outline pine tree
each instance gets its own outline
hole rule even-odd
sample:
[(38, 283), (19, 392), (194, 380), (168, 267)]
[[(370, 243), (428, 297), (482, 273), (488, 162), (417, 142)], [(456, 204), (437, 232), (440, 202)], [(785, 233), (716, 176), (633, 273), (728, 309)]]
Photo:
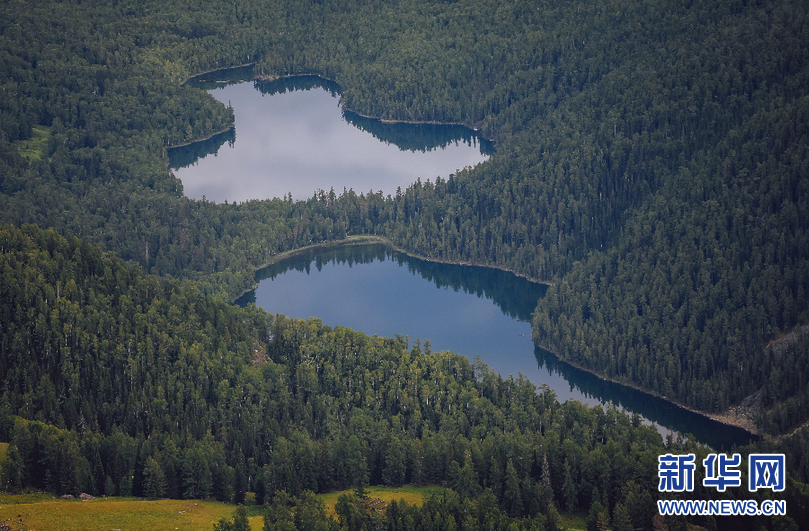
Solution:
[(520, 485), (520, 481), (515, 468), (511, 459), (509, 459), (506, 469), (506, 482), (504, 494), (504, 502), (506, 509), (510, 516), (515, 517), (520, 516), (523, 511), (523, 506)]
[(150, 456), (146, 459), (146, 463), (143, 474), (144, 478), (144, 495), (149, 498), (160, 498), (164, 496), (166, 485), (164, 473), (157, 460)]
[(572, 477), (572, 473), (570, 465), (567, 458), (564, 463), (564, 477), (562, 491), (564, 497), (566, 509), (569, 511), (576, 511), (578, 504), (578, 495), (576, 487)]
[(628, 511), (624, 505), (620, 503), (615, 505), (613, 513), (613, 531), (633, 531), (632, 523)]

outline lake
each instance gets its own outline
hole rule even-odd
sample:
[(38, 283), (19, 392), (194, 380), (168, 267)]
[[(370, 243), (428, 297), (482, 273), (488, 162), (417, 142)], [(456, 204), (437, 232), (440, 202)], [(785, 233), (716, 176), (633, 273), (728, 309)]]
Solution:
[(237, 303), (243, 305), (254, 302), (268, 311), (298, 318), (318, 317), (328, 326), (345, 326), (373, 335), (392, 337), (398, 334), (408, 336), (411, 344), (419, 340), (423, 346), (429, 339), (432, 351), (449, 350), (473, 360), (478, 356), (503, 377), (523, 375), (536, 385), (547, 384), (561, 401), (572, 399), (591, 405), (611, 405), (640, 415), (661, 427), (694, 434), (699, 441), (718, 449), (746, 443), (752, 437), (743, 430), (723, 425), (636, 390), (606, 381), (561, 362), (552, 355), (534, 347), (531, 338), (530, 318), (538, 299), (544, 296), (546, 287), (498, 269), (431, 262), (414, 258), (381, 245), (370, 245), (309, 252), (279, 262), (257, 273), (258, 288), (242, 297)]
[(251, 75), (249, 68), (204, 75), (188, 83), (206, 90), (222, 103), (233, 106), (235, 114), (235, 129), (202, 142), (169, 150), (170, 167), (182, 182), (186, 197), (217, 202), (241, 202), (253, 199), (268, 199), (291, 194), (294, 200), (306, 200), (320, 189), (328, 191), (333, 188), (338, 195), (345, 189), (353, 189), (356, 193), (379, 192), (393, 194), (419, 180), (434, 180), (438, 176), (445, 178), (460, 169), (484, 162), (493, 150), (492, 144), (467, 127), (449, 125), (386, 123), (341, 110), (338, 85), (312, 75), (269, 82), (246, 81)]
[[(530, 320), (538, 299), (545, 295), (545, 287), (499, 269), (426, 262), (378, 245), (305, 253), (278, 263), (258, 272), (259, 287), (236, 302), (243, 305), (253, 301), (267, 311), (299, 318), (318, 317), (328, 326), (346, 326), (373, 335), (392, 337), (399, 334), (425, 345), (428, 340), (432, 351), (450, 350), (473, 360), (478, 357), (503, 377), (523, 375), (536, 385), (548, 384), (560, 401), (574, 399), (590, 405), (610, 405), (639, 414), (667, 434), (671, 430), (694, 434), (697, 440), (718, 449), (744, 444), (752, 437), (744, 430), (726, 426), (641, 392), (609, 382), (565, 364), (532, 344)], [(170, 150), (170, 162), (188, 197), (219, 202), (282, 197), (291, 192), (293, 199), (310, 198), (317, 189), (342, 191), (343, 187), (362, 192), (381, 190), (388, 195), (417, 181), (447, 176), (458, 169), (484, 162), (493, 146), (465, 127), (385, 123), (340, 110), (338, 85), (312, 75), (254, 84), (250, 68), (212, 73), (189, 82), (235, 108), (236, 128), (202, 142)]]

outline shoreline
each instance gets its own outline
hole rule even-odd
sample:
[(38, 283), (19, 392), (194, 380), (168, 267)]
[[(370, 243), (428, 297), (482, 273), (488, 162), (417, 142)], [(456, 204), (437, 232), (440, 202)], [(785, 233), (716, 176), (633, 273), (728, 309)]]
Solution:
[(461, 126), (481, 135), (481, 137), (494, 144), (494, 141), (484, 136), (479, 128), (474, 127), (464, 123), (458, 122), (430, 121), (409, 120), (393, 119), (382, 118), (378, 116), (367, 115), (350, 108), (341, 105), (344, 110), (363, 118), (377, 120), (385, 124), (401, 124), (424, 125), (436, 125)]
[[(271, 259), (254, 269), (253, 274), (283, 260), (315, 251), (322, 251), (347, 247), (377, 244), (384, 245), (395, 251), (416, 259), (434, 263), (441, 263), (455, 265), (481, 267), (497, 269), (510, 273), (534, 283), (550, 286), (554, 283), (535, 279), (501, 266), (493, 266), (477, 264), (469, 262), (459, 262), (422, 256), (408, 251), (396, 245), (385, 236), (367, 234), (369, 235), (352, 235), (342, 240), (333, 240), (314, 244), (282, 252), (272, 256)], [(256, 289), (258, 283), (254, 282), (253, 287), (243, 290), (233, 301), (237, 300), (247, 293)]]
[[(345, 239), (323, 242), (278, 253), (265, 263), (254, 270), (254, 274), (261, 270), (285, 259), (313, 252), (356, 246), (378, 244), (384, 245), (392, 250), (413, 258), (435, 263), (493, 268), (508, 272), (535, 283), (550, 286), (553, 282), (539, 281), (501, 266), (494, 266), (426, 257), (406, 250), (396, 245), (388, 237), (377, 235), (352, 235)], [(544, 349), (555, 357), (559, 361), (579, 370), (583, 371), (601, 380), (623, 386), (657, 398), (682, 409), (701, 416), (724, 425), (741, 429), (754, 437), (773, 439), (771, 435), (760, 432), (756, 427), (751, 417), (739, 414), (742, 404), (729, 408), (726, 412), (713, 413), (692, 408), (642, 388), (632, 383), (628, 383), (607, 378), (574, 362), (563, 359), (554, 351), (534, 342), (534, 345)], [(235, 300), (257, 287), (257, 281), (252, 287), (243, 291)]]
[(221, 130), (212, 133), (206, 136), (199, 138), (193, 139), (183, 143), (170, 146), (165, 146), (166, 150), (178, 148), (186, 147), (195, 143), (202, 142), (210, 139), (220, 134), (226, 133), (226, 132), (235, 128), (235, 124), (231, 124), (231, 125)]
[(541, 284), (547, 286), (552, 286), (554, 283), (550, 281), (545, 281), (536, 279), (524, 274), (516, 272), (506, 267), (497, 265), (487, 265), (464, 261), (455, 261), (439, 258), (428, 257), (416, 254), (397, 246), (385, 237), (378, 237), (386, 240), (388, 245), (395, 250), (410, 257), (433, 263), (441, 263), (446, 264), (496, 269), (510, 273), (516, 276), (537, 284)]
[[(690, 407), (659, 394), (640, 387), (635, 384), (608, 378), (574, 362), (561, 358), (555, 351), (534, 342), (535, 346), (542, 348), (554, 356), (557, 360), (574, 368), (585, 372), (601, 380), (626, 387), (659, 399), (682, 409), (727, 426), (738, 428), (753, 436), (769, 440), (778, 441), (809, 425), (809, 421), (800, 425), (787, 434), (773, 435), (762, 432), (756, 427), (753, 416), (747, 413), (746, 401), (721, 412), (710, 412)], [(313, 252), (356, 246), (379, 244), (410, 257), (428, 262), (498, 269), (535, 283), (552, 287), (553, 282), (534, 279), (524, 274), (517, 273), (503, 266), (479, 264), (465, 261), (457, 261), (428, 257), (409, 251), (396, 245), (388, 237), (377, 235), (351, 235), (345, 239), (322, 242), (278, 253), (269, 260), (254, 270), (254, 274), (285, 259)], [(254, 282), (253, 286), (241, 292), (234, 300), (257, 288), (258, 283)]]
[[(367, 115), (349, 107), (343, 102), (341, 97), (340, 107), (345, 111), (367, 119), (377, 120), (385, 124), (435, 125), (458, 126), (464, 127), (477, 134), (482, 138), (496, 145), (496, 141), (485, 136), (479, 127), (460, 122), (430, 121), (390, 119), (377, 116)], [(307, 74), (281, 75), (274, 76), (270, 75), (258, 75), (254, 76), (254, 81), (265, 82), (270, 82), (299, 77), (316, 77), (335, 84), (339, 86), (342, 91), (342, 86), (337, 80), (329, 78), (319, 74), (311, 73)]]
[[(381, 244), (407, 256), (427, 262), (498, 269), (535, 283), (551, 286), (554, 282), (538, 280), (499, 265), (478, 264), (467, 261), (455, 261), (441, 258), (424, 256), (409, 251), (396, 245), (387, 237), (376, 235), (353, 235), (341, 240), (331, 240), (289, 250), (273, 255), (270, 259), (253, 270), (253, 274), (285, 259), (313, 252), (363, 245)], [(713, 413), (692, 408), (631, 383), (609, 379), (576, 363), (563, 359), (556, 352), (541, 346), (560, 361), (605, 381), (625, 386), (665, 401), (685, 410), (702, 416), (725, 425), (739, 428), (752, 435), (763, 438), (774, 437), (759, 432), (751, 416), (744, 414), (742, 404), (731, 407), (723, 412)], [(348, 107), (341, 101), (340, 108), (363, 118), (377, 120), (386, 124), (413, 124), (462, 126), (478, 134), (490, 142), (495, 142), (484, 136), (479, 128), (460, 122), (425, 121), (390, 119), (364, 114)], [(255, 75), (253, 79), (259, 82), (270, 82), (299, 77), (316, 77), (335, 84), (342, 88), (338, 81), (316, 73), (286, 75)], [(201, 142), (234, 128), (236, 124), (232, 124), (228, 127), (204, 137), (166, 148), (170, 149), (187, 146), (197, 142)], [(198, 73), (188, 77), (182, 84), (195, 77), (214, 72), (247, 67), (255, 64), (254, 62), (230, 67), (218, 68)], [(232, 302), (257, 288), (258, 283), (254, 281), (251, 287), (242, 291)]]
[(565, 359), (561, 357), (554, 351), (544, 346), (534, 343), (534, 345), (550, 353), (559, 361), (598, 378), (604, 381), (624, 386), (664, 401), (690, 412), (697, 414), (724, 425), (741, 429), (750, 434), (760, 438), (772, 438), (772, 436), (764, 433), (759, 432), (751, 418), (738, 415), (732, 415), (729, 413), (737, 411), (741, 404), (730, 408), (726, 412), (713, 413), (692, 408), (648, 390), (642, 388), (632, 383), (628, 383), (607, 378), (579, 364)]
[(207, 70), (193, 74), (189, 76), (179, 84), (183, 85), (193, 78), (207, 74), (219, 71), (231, 70), (255, 65), (255, 62), (251, 62), (240, 65), (233, 66), (223, 67)]
[[(333, 240), (314, 244), (281, 252), (272, 256), (269, 260), (256, 267), (253, 271), (253, 275), (264, 269), (285, 259), (294, 257), (314, 251), (322, 251), (344, 247), (356, 246), (376, 243), (385, 244), (385, 238), (373, 235), (353, 235), (341, 240)], [(231, 304), (249, 292), (255, 290), (259, 283), (254, 281), (251, 287), (244, 290), (234, 298)]]

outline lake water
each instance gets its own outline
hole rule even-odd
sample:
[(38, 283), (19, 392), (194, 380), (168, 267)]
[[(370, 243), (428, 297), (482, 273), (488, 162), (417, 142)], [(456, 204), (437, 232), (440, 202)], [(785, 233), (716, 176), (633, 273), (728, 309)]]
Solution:
[(694, 434), (699, 441), (718, 449), (746, 443), (750, 438), (748, 432), (721, 424), (630, 388), (608, 382), (560, 362), (552, 355), (534, 347), (531, 338), (530, 318), (538, 299), (544, 296), (546, 287), (497, 269), (436, 263), (413, 258), (380, 245), (347, 247), (334, 250), (308, 253), (282, 261), (259, 272), (257, 289), (241, 298), (237, 304), (254, 302), (268, 311), (298, 318), (319, 317), (328, 326), (345, 326), (373, 335), (392, 337), (398, 334), (409, 336), (410, 342), (430, 340), (432, 351), (448, 350), (464, 355), (473, 361), (478, 356), (503, 377), (523, 375), (536, 385), (546, 384), (553, 389), (560, 401), (574, 399), (590, 405), (609, 404), (640, 415), (659, 426)]
[(341, 110), (338, 85), (313, 76), (284, 79), (268, 83), (244, 81), (251, 76), (249, 70), (209, 74), (188, 83), (206, 90), (222, 103), (232, 105), (235, 113), (235, 129), (203, 142), (169, 150), (170, 167), (181, 180), (187, 197), (218, 202), (240, 202), (252, 199), (267, 199), (291, 194), (295, 201), (312, 197), (317, 190), (334, 190), (338, 195), (346, 188), (362, 193), (382, 191), (386, 196), (413, 184), (417, 179), (434, 181), (437, 176), (444, 178), (467, 166), (474, 166), (486, 160), (493, 149), (490, 144), (466, 127), (423, 124), (393, 124), (363, 117)]
[[(523, 375), (536, 385), (548, 384), (560, 401), (572, 399), (591, 405), (610, 405), (639, 414), (667, 434), (667, 429), (694, 434), (699, 441), (718, 449), (748, 442), (748, 432), (721, 424), (635, 390), (603, 380), (559, 361), (551, 354), (533, 347), (529, 320), (539, 298), (545, 295), (545, 287), (497, 269), (426, 262), (377, 245), (349, 247), (299, 255), (258, 272), (259, 287), (238, 300), (239, 305), (254, 302), (270, 312), (301, 318), (316, 316), (329, 326), (347, 326), (371, 335), (388, 336), (405, 335), (423, 345), (429, 340), (432, 351), (449, 350), (482, 361), (504, 377)], [(458, 126), (390, 124), (342, 111), (339, 106), (339, 86), (316, 77), (289, 78), (269, 83), (253, 83), (250, 68), (210, 74), (190, 82), (236, 110), (236, 128), (205, 141), (170, 150), (170, 165), (183, 182), (186, 196), (219, 202), (282, 197), (291, 192), (293, 199), (308, 199), (317, 190), (352, 188), (357, 192), (379, 191), (390, 195), (416, 181), (448, 176), (458, 169), (484, 162), (493, 147), (471, 130)]]

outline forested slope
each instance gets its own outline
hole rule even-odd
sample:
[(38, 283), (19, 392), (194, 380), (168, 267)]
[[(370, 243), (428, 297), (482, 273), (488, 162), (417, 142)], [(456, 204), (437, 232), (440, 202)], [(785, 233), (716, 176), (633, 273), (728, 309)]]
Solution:
[(0, 436), (11, 442), (2, 474), (2, 488), (34, 487), (56, 492), (230, 499), (242, 500), (248, 487), (261, 498), (282, 489), (297, 497), (306, 489), (318, 492), (361, 485), (449, 482), (463, 498), (476, 496), (487, 486), (503, 511), (515, 517), (547, 512), (550, 503), (587, 507), (597, 486), (601, 504), (634, 503), (639, 525), (647, 526), (658, 454), (665, 447), (655, 430), (613, 410), (587, 409), (575, 402), (559, 405), (551, 391), (536, 388), (523, 379), (505, 381), (481, 364), (473, 366), (464, 357), (445, 352), (426, 355), (403, 339), (372, 338), (345, 328), (330, 329), (316, 320), (295, 321), (254, 308), (241, 309), (201, 294), (194, 286), (159, 280), (82, 241), (30, 226), (0, 229), (3, 340), (0, 353), (3, 394), (0, 404)]
[[(252, 272), (279, 251), (359, 233), (380, 234), (412, 252), (441, 259), (499, 266), (555, 284), (540, 303), (534, 322), (535, 342), (587, 368), (697, 408), (718, 411), (766, 387), (762, 403), (790, 412), (763, 418), (762, 426), (784, 432), (809, 417), (801, 391), (807, 376), (764, 346), (806, 319), (809, 203), (806, 123), (809, 80), (807, 5), (802, 1), (620, 2), (424, 2), (240, 0), (236, 2), (11, 2), (0, 5), (0, 219), (13, 224), (38, 223), (98, 244), (160, 276), (197, 280), (201, 289), (232, 299), (252, 283)], [(184, 199), (179, 181), (166, 170), (166, 148), (231, 127), (233, 113), (202, 92), (180, 84), (192, 73), (247, 63), (268, 77), (314, 72), (339, 82), (347, 108), (389, 119), (458, 122), (477, 127), (498, 143), (495, 155), (481, 167), (414, 185), (392, 197), (358, 191), (322, 194), (302, 203), (274, 199), (227, 206)], [(35, 132), (47, 137), (42, 149), (27, 150)]]
[[(89, 244), (29, 225), (20, 229), (0, 226), (0, 324), (5, 331), (0, 349), (0, 436), (10, 442), (0, 481), (3, 489), (40, 488), (55, 493), (187, 498), (206, 498), (243, 502), (246, 490), (254, 491), (259, 502), (275, 497), (276, 512), (281, 489), (304, 504), (309, 493), (352, 487), (360, 491), (369, 484), (444, 483), (454, 492), (427, 505), (434, 515), (411, 513), (411, 520), (458, 518), (469, 529), (507, 528), (510, 524), (543, 528), (558, 507), (588, 509), (599, 518), (629, 521), (634, 528), (650, 528), (657, 491), (657, 456), (667, 451), (696, 452), (701, 460), (710, 450), (686, 440), (664, 442), (654, 428), (613, 409), (587, 408), (574, 401), (559, 405), (550, 389), (538, 389), (522, 378), (504, 380), (485, 366), (449, 352), (426, 354), (403, 338), (370, 337), (350, 329), (325, 327), (317, 320), (292, 320), (254, 307), (241, 309), (200, 293), (194, 285), (158, 279)], [(702, 467), (698, 467), (695, 495), (710, 499), (752, 495), (745, 491), (721, 493), (701, 487)], [(801, 518), (801, 486), (789, 483), (790, 517)], [(757, 529), (770, 520), (750, 518), (725, 524)], [(790, 462), (790, 475), (797, 478), (809, 460)]]

